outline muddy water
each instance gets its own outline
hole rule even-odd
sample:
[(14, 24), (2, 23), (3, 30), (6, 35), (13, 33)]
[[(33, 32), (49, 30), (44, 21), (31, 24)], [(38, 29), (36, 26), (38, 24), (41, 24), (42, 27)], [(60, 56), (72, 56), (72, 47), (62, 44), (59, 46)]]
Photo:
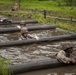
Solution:
[[(55, 43), (52, 42), (50, 43), (36, 44), (31, 45), (21, 46), (15, 47), (17, 46), (13, 47), (9, 47), (1, 48), (0, 51), (0, 56), (1, 54), (2, 58), (7, 59), (7, 58), (11, 59), (11, 65), (22, 64), (23, 63), (27, 63), (29, 61), (30, 62), (32, 60), (39, 59), (48, 58), (52, 59), (55, 58), (55, 54), (60, 50), (59, 47), (59, 43), (61, 42), (53, 42)], [(62, 68), (52, 69), (45, 70), (32, 72), (31, 73), (21, 74), (22, 75), (54, 75), (50, 73), (58, 73), (58, 75), (59, 75), (63, 74), (64, 75), (64, 73), (70, 72), (70, 71), (67, 70), (70, 69), (68, 70), (73, 69), (71, 71), (71, 73), (76, 73), (76, 66), (71, 66), (73, 67), (66, 67)], [(51, 30), (53, 31), (49, 30), (45, 30), (47, 31), (33, 31), (28, 33), (35, 35), (33, 34), (36, 34), (40, 37), (44, 37), (49, 36), (47, 37), (51, 36), (68, 34), (67, 32), (64, 32), (56, 30)], [(21, 33), (13, 33), (9, 34), (0, 34), (0, 42), (11, 41), (19, 40), (21, 35), (19, 34)], [(76, 55), (76, 52), (74, 52), (74, 55)], [(73, 41), (71, 42), (76, 42), (74, 41)]]
[(62, 67), (58, 68), (48, 69), (36, 71), (24, 73), (22, 74), (17, 74), (20, 75), (76, 75), (76, 66), (71, 66), (69, 67), (64, 67), (60, 68)]

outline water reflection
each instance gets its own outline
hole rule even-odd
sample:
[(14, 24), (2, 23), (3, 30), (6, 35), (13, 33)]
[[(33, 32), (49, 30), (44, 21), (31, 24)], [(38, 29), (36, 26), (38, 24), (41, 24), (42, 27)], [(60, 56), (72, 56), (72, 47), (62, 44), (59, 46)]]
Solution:
[(20, 75), (76, 75), (76, 66), (67, 66), (69, 67), (65, 67), (55, 68), (42, 70), (30, 72), (21, 74), (17, 74)]

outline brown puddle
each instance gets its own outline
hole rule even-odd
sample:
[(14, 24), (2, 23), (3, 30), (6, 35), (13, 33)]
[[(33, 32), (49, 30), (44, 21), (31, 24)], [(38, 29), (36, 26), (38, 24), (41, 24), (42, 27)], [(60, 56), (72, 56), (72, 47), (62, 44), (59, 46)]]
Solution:
[[(12, 63), (12, 65), (20, 64), (24, 63), (28, 63), (26, 62), (29, 61), (36, 59), (49, 58), (53, 59), (54, 57), (55, 59), (54, 55), (60, 50), (59, 47), (59, 42), (53, 42), (55, 43), (51, 42), (53, 43), (48, 43), (38, 44), (28, 45), (24, 46), (12, 47), (1, 48), (0, 50), (0, 54), (3, 58), (7, 59), (5, 58), (10, 58)], [(65, 75), (65, 72), (66, 73), (70, 73), (68, 72), (73, 73), (75, 73), (75, 74), (72, 75), (75, 75), (76, 75), (76, 69), (75, 67), (76, 67), (76, 66), (72, 66), (70, 67), (65, 67), (59, 68), (49, 69), (37, 71), (29, 72), (30, 73), (20, 74), (21, 75)], [(33, 31), (28, 33), (36, 34), (40, 37), (47, 37), (51, 36), (60, 35), (69, 34), (67, 32), (63, 32), (55, 30), (50, 31), (52, 30), (47, 30), (43, 31), (45, 30), (41, 31), (42, 30), (38, 31)], [(10, 34), (1, 34), (0, 36), (0, 40), (1, 42), (8, 41), (19, 40), (20, 38), (20, 33), (12, 33)], [(76, 55), (76, 51), (75, 50), (74, 55)], [(71, 75), (71, 74), (66, 74), (67, 75)], [(76, 42), (76, 41), (72, 41), (72, 42)]]
[(19, 74), (17, 75), (76, 75), (76, 66), (70, 66), (66, 67), (62, 67), (58, 68), (48, 69), (36, 71), (30, 72)]

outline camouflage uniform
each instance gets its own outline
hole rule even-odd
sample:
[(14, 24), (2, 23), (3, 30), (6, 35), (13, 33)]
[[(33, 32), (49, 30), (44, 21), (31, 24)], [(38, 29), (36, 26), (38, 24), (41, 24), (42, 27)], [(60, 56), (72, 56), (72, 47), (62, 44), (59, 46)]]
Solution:
[[(59, 51), (59, 53), (57, 54), (57, 57), (56, 57), (60, 62), (63, 62), (63, 63), (70, 63), (72, 60), (70, 57), (67, 57), (67, 54), (68, 52), (66, 52), (68, 50), (68, 51), (71, 51), (70, 55), (71, 55), (71, 53), (73, 52), (73, 48), (72, 48), (74, 46), (74, 44), (70, 42), (63, 42), (60, 44), (60, 47), (61, 47), (61, 51)], [(70, 48), (71, 48), (71, 49)], [(74, 61), (74, 60), (73, 61)]]
[(61, 42), (60, 45), (61, 50), (67, 50), (65, 49), (70, 48), (74, 46), (75, 45), (71, 42)]
[(22, 27), (21, 29), (21, 33), (28, 33), (28, 29), (26, 27)]
[[(21, 28), (21, 39), (19, 40), (26, 39), (30, 39), (35, 38), (33, 39), (40, 40), (38, 39), (40, 38), (35, 35), (28, 34), (28, 29), (25, 27), (17, 26), (20, 30)], [(21, 21), (20, 25), (24, 25), (25, 23), (25, 21)]]
[[(26, 38), (27, 40), (28, 38), (28, 29), (26, 27), (22, 27), (24, 28), (21, 28), (21, 38), (22, 40)], [(26, 34), (26, 36), (25, 37), (22, 35)]]

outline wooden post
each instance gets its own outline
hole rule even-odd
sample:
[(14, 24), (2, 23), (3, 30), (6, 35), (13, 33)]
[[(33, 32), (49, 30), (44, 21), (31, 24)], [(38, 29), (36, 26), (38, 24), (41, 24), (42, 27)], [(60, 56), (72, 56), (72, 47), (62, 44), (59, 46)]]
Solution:
[(72, 15), (70, 18), (70, 22), (72, 25)]
[(59, 18), (55, 18), (54, 20), (54, 24), (56, 24), (58, 19)]
[(44, 10), (44, 19), (46, 19), (46, 10)]
[(72, 16), (70, 19), (70, 22), (72, 22)]

